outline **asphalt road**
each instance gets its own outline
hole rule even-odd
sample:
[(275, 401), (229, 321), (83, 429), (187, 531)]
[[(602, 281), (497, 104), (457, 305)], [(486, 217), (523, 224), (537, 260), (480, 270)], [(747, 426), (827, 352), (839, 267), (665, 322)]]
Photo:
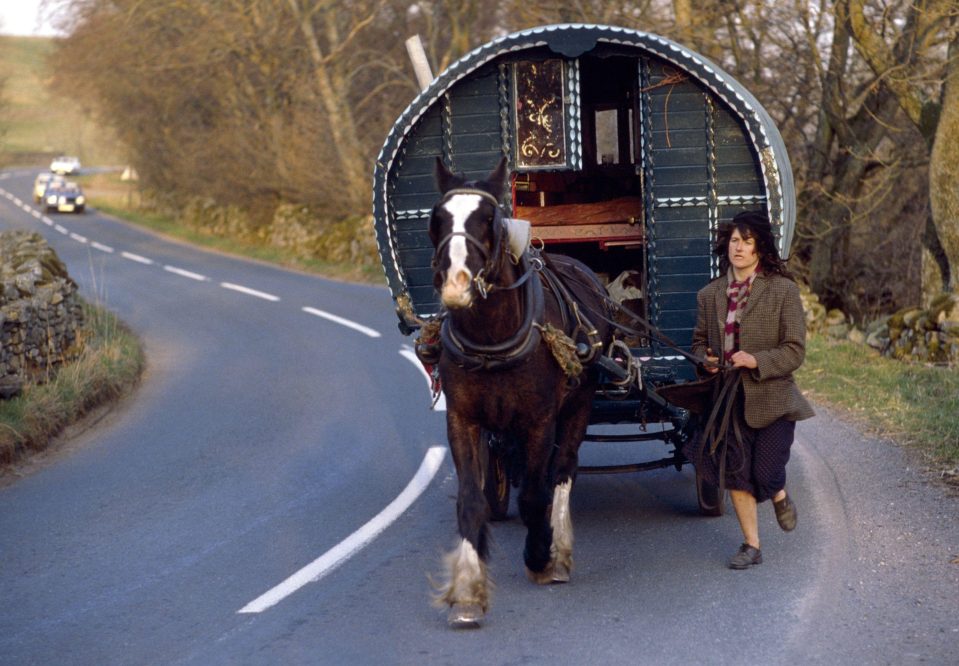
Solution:
[[(959, 664), (959, 498), (928, 482), (899, 447), (866, 437), (826, 410), (798, 427), (789, 485), (800, 511), (799, 528), (789, 535), (778, 530), (770, 505), (761, 511), (764, 564), (742, 573), (724, 568), (741, 539), (735, 519), (698, 516), (690, 469), (579, 478), (573, 497), (577, 566), (569, 586), (536, 587), (526, 581), (521, 558), (523, 531), (517, 518), (496, 525), (491, 570), (497, 585), (485, 628), (461, 633), (446, 629), (445, 614), (430, 607), (428, 574), (438, 571), (440, 553), (455, 541), (455, 479), (445, 445), (444, 414), (429, 411), (425, 379), (401, 351), (411, 343), (397, 332), (387, 289), (339, 283), (194, 249), (128, 226), (92, 211), (78, 216), (32, 214), (31, 171), (0, 173), (0, 227), (39, 230), (54, 246), (87, 297), (111, 308), (142, 337), (149, 367), (138, 392), (20, 478), (6, 477), (0, 489), (0, 664), (219, 664), (820, 663)], [(664, 447), (584, 445), (584, 465), (661, 456)]]

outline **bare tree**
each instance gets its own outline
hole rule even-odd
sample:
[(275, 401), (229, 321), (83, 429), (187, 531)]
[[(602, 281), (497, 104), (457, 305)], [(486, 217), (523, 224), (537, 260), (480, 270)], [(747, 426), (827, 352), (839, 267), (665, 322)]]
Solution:
[[(951, 23), (957, 7), (947, 2), (903, 3), (899, 5), (869, 5), (863, 0), (842, 0), (834, 5), (835, 26), (832, 55), (823, 80), (823, 115), (816, 141), (820, 150), (832, 146), (839, 151), (827, 158), (826, 170), (834, 179), (824, 182), (823, 197), (809, 199), (814, 219), (810, 220), (816, 244), (811, 250), (810, 269), (816, 290), (841, 303), (848, 276), (843, 272), (844, 249), (848, 244), (848, 223), (859, 217), (875, 218), (882, 202), (868, 185), (884, 174), (890, 184), (877, 190), (895, 193), (892, 203), (909, 199), (902, 190), (901, 172), (905, 169), (926, 169), (941, 107), (938, 100), (947, 61), (945, 43), (950, 39)], [(941, 274), (946, 276), (958, 257), (945, 253), (942, 239), (957, 222), (943, 219), (925, 229), (926, 246), (939, 252)], [(928, 217), (923, 214), (907, 223), (918, 229), (920, 239)], [(935, 199), (943, 188), (943, 183), (930, 189), (922, 188), (924, 199)], [(848, 51), (849, 45), (855, 46), (856, 59)]]
[(265, 216), (282, 203), (301, 203), (332, 217), (368, 211), (370, 166), (392, 123), (419, 90), (402, 45), (411, 33), (422, 35), (435, 73), (499, 33), (558, 22), (606, 23), (664, 34), (708, 56), (743, 82), (777, 121), (791, 156), (800, 204), (794, 265), (829, 305), (838, 305), (863, 315), (918, 299), (918, 292), (904, 276), (919, 267), (921, 238), (938, 253), (940, 273), (957, 281), (957, 166), (956, 3), (952, 0), (656, 0), (530, 0), (501, 2), (494, 10), (473, 0), (418, 0), (412, 4), (395, 0), (207, 0), (64, 0), (73, 10), (72, 31), (56, 58), (57, 80), (95, 101), (135, 157), (143, 181), (156, 192), (180, 200), (206, 198), (221, 206), (236, 203)]
[[(233, 203), (264, 212), (265, 217), (281, 201), (305, 203), (334, 215), (358, 214), (369, 208), (369, 155), (383, 133), (359, 133), (359, 122), (382, 113), (371, 93), (371, 58), (362, 39), (384, 1), (340, 3), (299, 0), (219, 0), (213, 3), (190, 0), (71, 0), (77, 21), (57, 57), (57, 79), (65, 88), (81, 82), (130, 148), (146, 186), (177, 198), (206, 197), (225, 205)], [(397, 84), (384, 84), (381, 75), (376, 84), (381, 92)]]
[[(945, 267), (938, 261), (940, 284), (935, 282), (936, 272), (924, 281), (924, 295), (927, 299), (932, 294), (943, 289), (959, 290), (959, 33), (956, 29), (957, 19), (954, 15), (952, 19), (953, 34), (947, 52), (947, 60), (940, 104), (940, 110), (930, 157), (930, 196), (931, 218), (942, 253), (947, 259)], [(935, 247), (933, 243), (924, 258), (926, 267), (936, 261)], [(924, 271), (925, 278), (931, 271)]]

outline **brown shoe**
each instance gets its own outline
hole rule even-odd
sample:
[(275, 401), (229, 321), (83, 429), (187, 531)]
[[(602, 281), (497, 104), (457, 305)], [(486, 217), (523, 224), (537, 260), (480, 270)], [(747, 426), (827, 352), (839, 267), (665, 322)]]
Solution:
[(740, 570), (746, 569), (753, 565), (757, 565), (762, 563), (762, 555), (760, 550), (751, 546), (747, 543), (743, 543), (740, 547), (739, 551), (732, 557), (728, 564), (729, 568)]
[(778, 523), (783, 530), (788, 532), (793, 530), (796, 526), (798, 518), (798, 513), (795, 505), (787, 494), (782, 500), (773, 502), (775, 512)]

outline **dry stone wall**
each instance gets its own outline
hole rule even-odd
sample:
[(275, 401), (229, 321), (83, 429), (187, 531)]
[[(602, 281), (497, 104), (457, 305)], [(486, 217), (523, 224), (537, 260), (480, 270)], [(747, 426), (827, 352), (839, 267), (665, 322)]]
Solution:
[(836, 310), (827, 310), (807, 287), (801, 284), (800, 289), (807, 321), (807, 330), (838, 339), (847, 339), (855, 343), (868, 345), (878, 350), (885, 356), (901, 360), (955, 366), (959, 366), (959, 292), (943, 293), (933, 299), (928, 308), (907, 308), (869, 323), (864, 330), (858, 329), (843, 312)]
[(76, 284), (68, 274), (66, 267), (43, 237), (36, 233), (21, 231), (0, 231), (0, 397), (5, 398), (17, 394), (25, 381), (42, 382), (52, 375), (60, 365), (76, 358), (81, 353), (82, 343), (79, 331), (83, 323), (83, 311)]
[(900, 360), (912, 360), (942, 364), (959, 365), (959, 293), (942, 293), (933, 300), (928, 308), (907, 308), (877, 322), (871, 328), (868, 341), (887, 355)]

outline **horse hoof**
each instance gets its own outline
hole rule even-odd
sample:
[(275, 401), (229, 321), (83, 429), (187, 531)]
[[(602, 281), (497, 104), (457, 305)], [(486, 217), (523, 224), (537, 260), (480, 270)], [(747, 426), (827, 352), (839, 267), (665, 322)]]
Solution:
[(448, 623), (451, 628), (462, 629), (476, 628), (480, 627), (485, 616), (485, 614), (481, 606), (477, 604), (454, 604), (450, 609), (448, 615)]
[(557, 564), (552, 567), (552, 571), (551, 582), (559, 584), (568, 583), (570, 580), (570, 569), (565, 565), (561, 564)]
[(558, 563), (550, 563), (543, 571), (535, 572), (527, 568), (526, 570), (527, 576), (531, 582), (540, 585), (559, 584), (568, 583), (570, 580), (570, 568), (564, 564)]
[(543, 571), (536, 572), (526, 568), (527, 577), (532, 582), (538, 585), (547, 585), (554, 582), (554, 574), (551, 566), (547, 566)]

